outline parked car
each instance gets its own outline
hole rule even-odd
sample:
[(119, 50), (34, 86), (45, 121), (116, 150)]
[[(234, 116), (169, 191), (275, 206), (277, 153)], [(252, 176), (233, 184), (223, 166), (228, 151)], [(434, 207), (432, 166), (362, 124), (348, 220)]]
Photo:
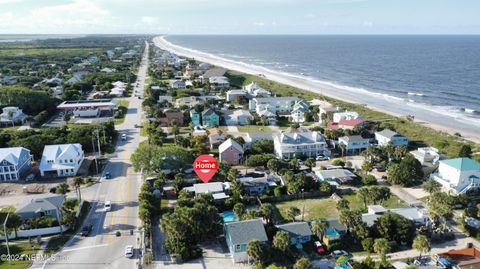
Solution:
[(348, 257), (350, 256), (349, 253), (343, 250), (334, 250), (331, 254), (333, 258), (337, 259), (338, 258), (342, 256)]
[(93, 227), (92, 223), (87, 225), (82, 228), (80, 235), (81, 233), (81, 236), (88, 236), (91, 231), (92, 231)]
[(386, 167), (382, 166), (376, 166), (375, 169), (379, 172), (385, 172), (386, 171)]
[(124, 142), (127, 138), (127, 135), (125, 133), (121, 135), (121, 138)]
[(125, 257), (129, 258), (133, 257), (133, 246), (131, 245), (127, 245), (125, 248)]
[(315, 241), (314, 244), (315, 249), (317, 253), (321, 254), (325, 252), (325, 248), (323, 246), (319, 241)]
[(111, 201), (106, 201), (104, 207), (104, 208), (106, 212), (111, 211)]
[(328, 160), (331, 158), (324, 156), (320, 155), (316, 157), (317, 162), (318, 161), (323, 161)]
[(50, 188), (49, 192), (52, 193), (56, 193), (56, 187), (51, 187), (53, 188)]

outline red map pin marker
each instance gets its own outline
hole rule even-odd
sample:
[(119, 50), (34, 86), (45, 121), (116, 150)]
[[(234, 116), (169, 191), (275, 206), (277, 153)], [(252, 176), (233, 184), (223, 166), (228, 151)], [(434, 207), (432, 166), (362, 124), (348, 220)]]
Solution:
[(213, 157), (207, 154), (205, 154), (197, 157), (194, 162), (193, 167), (194, 170), (199, 178), (205, 183), (207, 183), (213, 177), (216, 172), (218, 168), (218, 164), (217, 160)]

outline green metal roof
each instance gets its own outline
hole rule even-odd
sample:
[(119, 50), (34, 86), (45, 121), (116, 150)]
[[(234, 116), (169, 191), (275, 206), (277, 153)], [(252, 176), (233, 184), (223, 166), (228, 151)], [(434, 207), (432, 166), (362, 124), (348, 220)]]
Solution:
[(441, 162), (452, 167), (461, 171), (478, 170), (480, 170), (480, 163), (477, 162), (469, 158), (455, 158), (453, 159), (443, 160), (439, 162)]

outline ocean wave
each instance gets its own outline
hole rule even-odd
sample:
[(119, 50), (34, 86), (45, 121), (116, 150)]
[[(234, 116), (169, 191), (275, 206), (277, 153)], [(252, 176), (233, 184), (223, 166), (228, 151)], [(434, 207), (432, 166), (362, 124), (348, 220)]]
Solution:
[(411, 92), (406, 93), (409, 95), (416, 96), (424, 96), (424, 94), (423, 93)]

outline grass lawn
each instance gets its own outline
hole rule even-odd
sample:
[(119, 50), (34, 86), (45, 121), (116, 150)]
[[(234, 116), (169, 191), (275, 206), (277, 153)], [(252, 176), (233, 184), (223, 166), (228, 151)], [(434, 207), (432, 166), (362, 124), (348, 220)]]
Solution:
[[(299, 208), (301, 211), (303, 208), (304, 203), (305, 205), (305, 220), (312, 220), (318, 218), (322, 218), (335, 217), (339, 215), (336, 209), (336, 202), (329, 198), (313, 198), (311, 199), (305, 199), (305, 204), (303, 199), (288, 201), (280, 202), (275, 204), (283, 218), (286, 219), (286, 210), (293, 206)], [(299, 220), (301, 219), (301, 215), (296, 218)]]
[[(9, 246), (10, 254), (15, 255), (27, 254), (29, 255), (37, 253), (39, 249), (39, 245), (34, 243), (33, 249), (31, 243), (20, 243), (16, 244), (10, 242)], [(11, 266), (6, 258), (5, 260), (0, 260), (0, 269), (19, 269), (28, 268), (32, 264), (32, 260), (21, 260), (11, 261)], [(7, 250), (6, 245), (2, 243), (0, 246), (0, 254), (7, 254)]]
[(124, 99), (116, 99), (117, 104), (120, 111), (121, 109), (122, 113), (122, 117), (120, 118), (115, 118), (115, 124), (121, 124), (124, 122), (127, 110), (128, 110), (129, 102), (128, 100)]
[(0, 56), (11, 56), (19, 54), (23, 54), (31, 56), (35, 55), (36, 56), (61, 55), (66, 57), (69, 56), (86, 56), (91, 53), (100, 52), (104, 50), (100, 48), (29, 48), (21, 49), (17, 48), (15, 49), (0, 49)]
[[(390, 198), (386, 201), (382, 203), (381, 203), (384, 207), (389, 208), (395, 208), (404, 207), (408, 205), (402, 200), (393, 194), (392, 194)], [(364, 209), (364, 206), (363, 201), (357, 199), (357, 198), (356, 194), (350, 194), (346, 195), (342, 195), (342, 198), (348, 200), (350, 203), (350, 209)]]
[(272, 131), (270, 127), (266, 126), (256, 125), (245, 125), (243, 126), (237, 126), (238, 130), (241, 132), (267, 132)]

